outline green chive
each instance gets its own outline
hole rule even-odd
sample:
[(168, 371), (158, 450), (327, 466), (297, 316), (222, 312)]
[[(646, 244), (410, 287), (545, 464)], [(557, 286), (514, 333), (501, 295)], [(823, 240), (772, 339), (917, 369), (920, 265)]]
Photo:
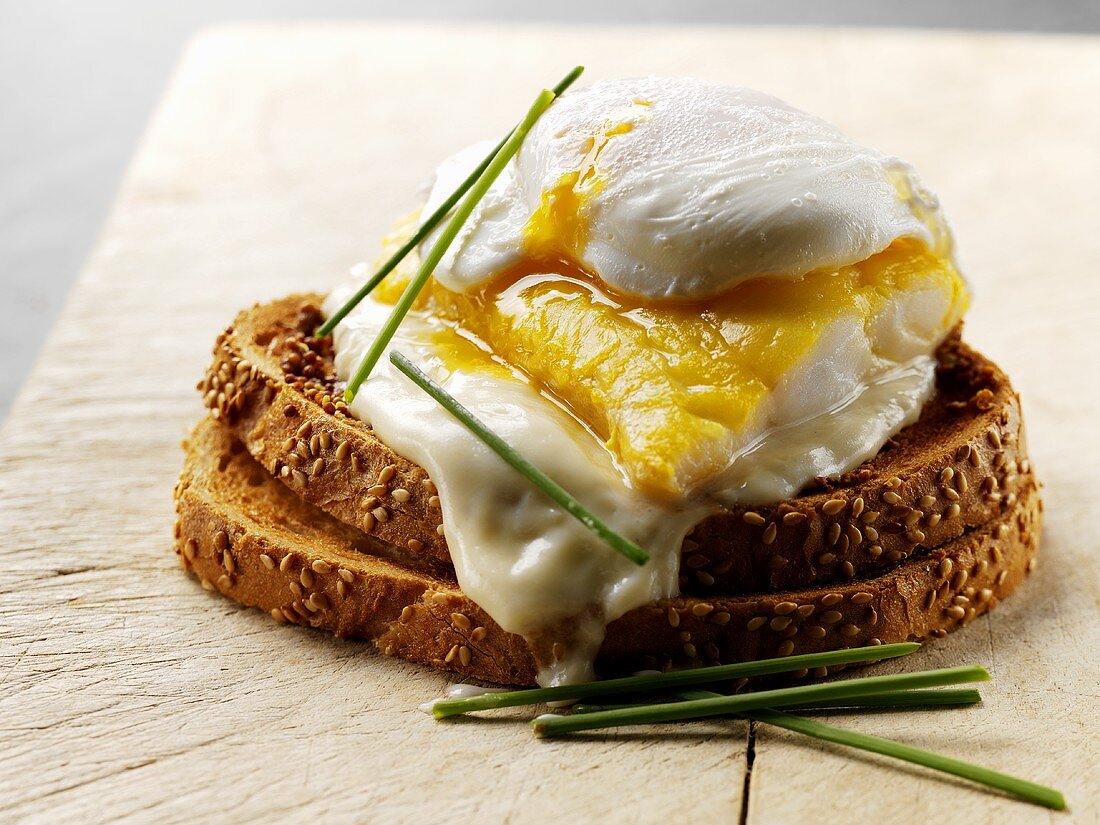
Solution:
[(840, 701), (810, 702), (797, 705), (793, 708), (801, 711), (814, 710), (841, 710), (849, 708), (906, 708), (971, 705), (980, 703), (982, 699), (980, 692), (972, 688), (937, 690), (902, 690), (885, 693), (853, 696)]
[[(801, 704), (789, 709), (798, 711), (817, 710), (838, 711), (863, 708), (914, 708), (971, 705), (981, 703), (980, 691), (970, 688), (938, 690), (907, 690), (876, 694), (851, 696), (841, 701), (818, 702)], [(578, 704), (569, 708), (571, 714), (592, 713), (635, 706), (631, 704), (603, 705)], [(676, 696), (683, 700), (713, 697), (720, 694), (699, 690), (676, 691)]]
[(616, 532), (580, 503), (563, 488), (524, 458), (512, 447), (488, 428), (452, 396), (415, 366), (406, 356), (396, 351), (391, 351), (389, 361), (429, 395), (510, 465), (601, 539), (627, 558), (640, 566), (648, 562), (649, 556), (641, 547)]
[(811, 737), (876, 753), (943, 772), (1003, 791), (1024, 800), (1056, 810), (1065, 810), (1065, 801), (1062, 793), (1054, 789), (957, 759), (898, 742), (837, 727), (770, 709), (758, 709), (740, 713), (746, 718), (788, 729)]
[[(490, 693), (472, 697), (436, 700), (432, 706), (433, 716), (440, 718), (483, 710), (642, 692), (666, 690), (693, 685), (710, 684), (737, 678), (779, 673), (814, 667), (822, 667), (859, 662), (883, 660), (911, 654), (920, 648), (919, 643), (907, 642), (797, 655), (724, 665), (626, 677), (595, 682), (546, 688)], [(850, 695), (859, 695), (870, 691), (852, 691)], [(804, 699), (802, 703), (816, 699)]]
[(712, 717), (766, 708), (797, 706), (809, 702), (831, 701), (837, 703), (853, 696), (907, 689), (915, 689), (989, 680), (989, 673), (982, 667), (960, 667), (954, 668), (852, 679), (844, 681), (768, 690), (728, 696), (652, 705), (643, 705), (609, 711), (572, 716), (542, 715), (531, 722), (538, 736), (548, 737), (586, 730)]
[[(418, 229), (344, 305), (317, 330), (316, 337), (328, 336), (342, 320), (419, 244), (450, 212), (462, 197), (484, 172), (512, 134), (511, 130), (445, 201), (426, 219), (422, 223)], [(562, 95), (584, 71), (584, 66), (577, 66), (552, 89), (556, 97)]]
[[(1053, 789), (969, 763), (891, 740), (860, 733), (769, 709), (740, 712), (744, 718), (784, 728), (812, 737), (876, 753), (944, 772), (1004, 791), (1025, 800), (1059, 810), (1064, 810), (1065, 802), (1061, 793)], [(942, 697), (947, 694), (977, 694), (976, 690), (962, 689), (954, 691), (910, 691), (880, 694), (871, 698), (880, 700), (880, 706), (894, 703), (903, 694), (925, 697)], [(701, 690), (689, 690), (678, 693), (683, 698), (688, 700), (718, 697), (722, 695)], [(905, 702), (899, 702), (897, 706), (904, 706)], [(846, 704), (853, 702), (850, 697)]]
[(515, 155), (532, 126), (556, 97), (552, 91), (544, 90), (536, 99), (525, 116), (466, 194), (443, 231), (422, 262), (420, 267), (396, 303), (390, 315), (349, 383), (344, 398), (350, 403), (362, 384), (369, 376), (403, 319), (469, 216), (508, 162)]

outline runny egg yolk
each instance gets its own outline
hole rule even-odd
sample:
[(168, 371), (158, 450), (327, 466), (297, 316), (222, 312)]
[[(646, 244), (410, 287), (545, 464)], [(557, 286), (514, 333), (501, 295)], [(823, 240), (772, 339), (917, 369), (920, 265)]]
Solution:
[[(577, 260), (587, 243), (589, 227), (588, 213), (591, 197), (603, 184), (597, 172), (597, 163), (600, 155), (613, 138), (632, 131), (634, 125), (628, 121), (607, 125), (600, 133), (586, 139), (583, 155), (577, 169), (564, 173), (555, 185), (542, 192), (539, 205), (524, 226), (524, 251), (531, 260), (551, 261), (556, 259)], [(635, 105), (644, 106), (644, 102), (638, 101)]]
[[(602, 440), (634, 485), (658, 497), (681, 497), (724, 466), (766, 414), (767, 403), (781, 381), (809, 357), (829, 326), (852, 315), (872, 342), (882, 337), (872, 326), (899, 323), (890, 313), (904, 300), (927, 308), (900, 333), (933, 344), (960, 320), (968, 300), (964, 283), (952, 263), (916, 241), (899, 240), (882, 252), (854, 265), (812, 272), (798, 279), (761, 278), (748, 281), (707, 302), (642, 302), (610, 292), (597, 278), (562, 261), (526, 260), (480, 290), (457, 294), (432, 280), (415, 307), (440, 321), (434, 344), (441, 359), (451, 369), (517, 371), (560, 404)], [(409, 259), (374, 294), (389, 303), (398, 297), (417, 262)], [(411, 221), (386, 244), (392, 250), (415, 224)]]

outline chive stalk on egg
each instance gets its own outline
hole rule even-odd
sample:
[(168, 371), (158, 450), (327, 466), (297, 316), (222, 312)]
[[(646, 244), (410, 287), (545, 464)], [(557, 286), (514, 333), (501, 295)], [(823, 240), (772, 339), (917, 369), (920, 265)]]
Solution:
[(396, 351), (390, 351), (390, 362), (435, 400), (479, 439), (494, 451), (506, 462), (591, 531), (614, 549), (639, 566), (650, 560), (648, 554), (639, 546), (615, 531), (598, 517), (578, 502), (571, 494), (523, 457), (512, 447), (486, 426), (456, 399), (413, 364), (406, 356)]
[(660, 704), (640, 705), (607, 711), (569, 716), (543, 715), (533, 720), (532, 725), (539, 736), (550, 737), (588, 730), (712, 717), (778, 707), (791, 707), (811, 702), (840, 702), (850, 697), (876, 693), (925, 688), (989, 680), (989, 673), (983, 668), (975, 666), (951, 668), (853, 679), (844, 681), (759, 691), (735, 695)]
[[(438, 719), (483, 710), (645, 692), (664, 691), (689, 686), (715, 683), (738, 678), (789, 672), (802, 669), (889, 659), (911, 654), (921, 647), (918, 643), (906, 642), (803, 654), (722, 665), (632, 676), (580, 684), (490, 693), (471, 697), (436, 700), (432, 705), (432, 714)], [(861, 695), (860, 691), (852, 691), (851, 695)], [(819, 699), (805, 698), (803, 703)]]
[(350, 403), (363, 383), (369, 376), (407, 313), (475, 207), (520, 147), (529, 130), (554, 99), (554, 92), (543, 89), (523, 119), (472, 186), (456, 209), (451, 219), (421, 264), (418, 270), (394, 306), (393, 310), (348, 384), (344, 399)]
[[(443, 203), (424, 220), (416, 231), (376, 272), (348, 301), (318, 328), (316, 335), (321, 338), (329, 335), (342, 320), (394, 270), (397, 266), (451, 211), (459, 201), (481, 177), (515, 131), (514, 129), (507, 134)], [(575, 66), (552, 90), (556, 98), (564, 93), (584, 71), (584, 66)]]

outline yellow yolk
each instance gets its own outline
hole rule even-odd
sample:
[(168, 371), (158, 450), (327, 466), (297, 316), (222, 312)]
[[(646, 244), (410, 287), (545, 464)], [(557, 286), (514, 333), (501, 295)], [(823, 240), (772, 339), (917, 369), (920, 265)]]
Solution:
[(760, 279), (747, 282), (703, 306), (691, 304), (641, 306), (610, 296), (588, 279), (541, 273), (524, 274), (480, 294), (458, 294), (437, 287), (433, 292), (433, 311), (485, 342), (493, 353), (521, 371), (559, 400), (603, 440), (635, 484), (655, 494), (680, 495), (727, 465), (738, 435), (757, 425), (765, 403), (783, 377), (809, 355), (828, 326), (847, 314), (854, 314), (866, 326), (879, 316), (887, 302), (904, 293), (930, 291), (951, 296), (937, 328), (925, 331), (930, 341), (960, 318), (966, 301), (961, 279), (951, 265), (911, 244), (899, 243), (864, 262), (832, 271), (816, 272), (795, 281)]
[(524, 228), (524, 251), (532, 260), (577, 259), (587, 243), (589, 226), (588, 213), (592, 194), (598, 191), (602, 183), (596, 165), (600, 155), (613, 137), (631, 132), (634, 125), (628, 121), (604, 127), (601, 133), (586, 140), (584, 152), (577, 169), (563, 174), (557, 184), (542, 193), (539, 206), (533, 213)]
[[(522, 374), (567, 409), (602, 440), (635, 485), (659, 496), (680, 496), (727, 465), (740, 436), (757, 425), (778, 383), (808, 357), (830, 324), (853, 314), (874, 341), (870, 328), (899, 297), (931, 296), (945, 310), (930, 321), (930, 328), (908, 331), (933, 342), (960, 320), (968, 300), (964, 283), (952, 264), (915, 241), (902, 240), (863, 262), (790, 280), (765, 278), (748, 281), (705, 303), (663, 302), (646, 305), (609, 292), (596, 278), (566, 265), (525, 262), (480, 291), (456, 294), (433, 281), (417, 303), (419, 309), (443, 321), (436, 339), (440, 357), (450, 368), (503, 370), (502, 361)], [(393, 302), (417, 263), (407, 260), (375, 296)], [(402, 241), (397, 234), (390, 239), (391, 248)]]
[[(400, 261), (394, 269), (374, 290), (372, 294), (375, 299), (388, 304), (395, 304), (408, 284), (416, 274), (420, 264), (420, 258), (415, 249)], [(374, 264), (374, 269), (378, 269), (386, 261), (415, 233), (419, 225), (420, 211), (413, 211), (399, 218), (395, 223), (390, 232), (383, 237), (381, 250)], [(419, 310), (427, 306), (428, 294), (426, 290), (419, 295), (413, 308)]]
[(539, 206), (524, 228), (525, 251), (533, 258), (539, 260), (552, 259), (558, 255), (574, 256), (586, 245), (588, 233), (588, 222), (583, 216), (587, 210), (589, 181), (582, 183), (580, 173), (575, 171), (564, 174), (555, 186), (542, 193)]

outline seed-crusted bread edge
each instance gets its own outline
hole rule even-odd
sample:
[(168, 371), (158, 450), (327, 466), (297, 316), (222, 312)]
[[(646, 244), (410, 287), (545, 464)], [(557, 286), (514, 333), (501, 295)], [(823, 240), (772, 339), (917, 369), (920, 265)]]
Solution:
[[(1011, 511), (1020, 495), (1035, 483), (1024, 442), (1018, 399), (1002, 370), (965, 345), (957, 332), (939, 350), (938, 392), (918, 423), (902, 431), (871, 461), (837, 481), (821, 480), (816, 489), (774, 505), (732, 508), (702, 522), (684, 544), (681, 591), (699, 596), (806, 586), (882, 573), (909, 557), (954, 540), (963, 533)], [(333, 376), (331, 345), (310, 335), (320, 321), (319, 294), (292, 295), (242, 312), (216, 342), (213, 362), (199, 387), (212, 417), (225, 423), (268, 471), (312, 504), (382, 540), (443, 562), (449, 561), (438, 495), (426, 472), (382, 443), (368, 426), (347, 414)]]
[[(535, 683), (536, 665), (525, 640), (502, 630), (444, 574), (422, 567), (424, 559), (341, 523), (274, 480), (253, 459), (225, 425), (206, 418), (189, 437), (184, 469), (176, 493), (175, 550), (184, 569), (196, 576), (205, 588), (264, 611), (276, 620), (371, 640), (379, 651), (486, 681), (522, 685)], [(1010, 594), (1035, 565), (1042, 505), (1032, 484), (994, 519), (875, 578), (801, 590), (737, 596), (681, 597), (639, 608), (611, 623), (596, 667), (606, 676), (638, 669), (695, 666), (906, 640), (940, 638), (968, 623)], [(825, 676), (821, 670), (794, 674), (796, 678)]]
[(420, 466), (395, 453), (376, 436), (370, 426), (349, 415), (334, 381), (330, 340), (318, 340), (309, 335), (320, 322), (320, 295), (293, 295), (242, 311), (215, 342), (214, 360), (198, 387), (212, 418), (226, 423), (260, 464), (299, 495), (344, 522), (385, 541), (445, 562), (450, 562), (442, 527), (442, 513), (434, 485)]

